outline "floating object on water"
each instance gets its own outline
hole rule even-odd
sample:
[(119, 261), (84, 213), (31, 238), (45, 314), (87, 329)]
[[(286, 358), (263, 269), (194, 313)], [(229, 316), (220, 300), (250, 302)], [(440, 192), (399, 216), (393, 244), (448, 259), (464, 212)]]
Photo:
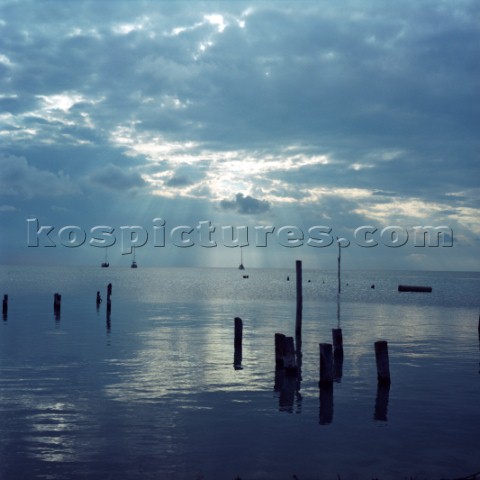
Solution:
[(249, 278), (249, 275), (243, 275), (244, 280), (245, 279)]
[(8, 295), (6, 294), (4, 294), (3, 302), (2, 307), (2, 311), (4, 316), (6, 316), (8, 312)]
[(398, 291), (401, 292), (432, 292), (432, 287), (430, 286), (425, 286), (405, 285), (399, 285), (398, 287)]
[(375, 289), (375, 285), (373, 283), (371, 286), (371, 289)]

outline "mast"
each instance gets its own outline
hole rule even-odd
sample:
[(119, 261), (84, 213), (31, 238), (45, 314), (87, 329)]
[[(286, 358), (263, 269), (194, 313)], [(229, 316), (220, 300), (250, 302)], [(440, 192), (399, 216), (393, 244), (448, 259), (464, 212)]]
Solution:
[(241, 257), (241, 261), (239, 266), (239, 270), (244, 270), (245, 268), (243, 264), (243, 252), (242, 248), (244, 247), (240, 246)]
[(340, 326), (340, 305), (341, 283), (341, 247), (339, 242), (338, 244), (338, 273), (337, 271), (338, 281), (337, 302), (337, 327), (339, 330)]

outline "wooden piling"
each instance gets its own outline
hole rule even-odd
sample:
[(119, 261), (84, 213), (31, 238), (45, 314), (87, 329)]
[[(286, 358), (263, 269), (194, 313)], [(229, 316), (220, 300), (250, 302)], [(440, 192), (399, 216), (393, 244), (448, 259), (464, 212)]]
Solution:
[(107, 305), (106, 307), (107, 315), (110, 315), (111, 311), (111, 301), (112, 289), (112, 285), (110, 282), (107, 287)]
[(277, 367), (284, 367), (285, 345), (285, 340), (286, 336), (283, 334), (279, 333), (275, 333), (275, 362)]
[(234, 343), (235, 347), (241, 347), (242, 345), (243, 327), (243, 323), (241, 318), (235, 316), (234, 321)]
[(243, 322), (241, 318), (235, 316), (234, 321), (234, 362), (233, 362), (235, 370), (239, 370), (243, 369), (242, 364), (242, 348), (243, 326)]
[(61, 296), (59, 293), (55, 293), (54, 296), (54, 312), (55, 314), (59, 314), (61, 309)]
[(319, 344), (320, 354), (320, 385), (332, 384), (333, 380), (333, 365), (332, 344), (322, 343)]
[(283, 363), (287, 374), (293, 374), (297, 372), (297, 367), (295, 357), (295, 350), (294, 341), (293, 337), (285, 337), (285, 353)]
[(2, 312), (5, 317), (8, 313), (8, 295), (6, 294), (4, 294), (2, 308)]
[(375, 351), (377, 370), (377, 379), (379, 384), (384, 385), (388, 385), (391, 383), (389, 366), (388, 343), (387, 341), (378, 341), (374, 343), (375, 347)]
[(297, 337), (301, 337), (302, 325), (302, 311), (303, 307), (302, 286), (302, 261), (296, 259), (296, 294), (297, 298), (296, 309), (296, 324), (295, 333)]

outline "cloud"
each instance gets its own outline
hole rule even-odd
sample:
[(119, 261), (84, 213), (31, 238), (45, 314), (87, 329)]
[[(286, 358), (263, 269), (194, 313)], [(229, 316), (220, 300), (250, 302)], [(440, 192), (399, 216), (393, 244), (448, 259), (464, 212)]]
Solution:
[(165, 183), (166, 186), (178, 188), (179, 187), (183, 187), (188, 186), (193, 184), (194, 182), (186, 176), (182, 175), (173, 175), (172, 177), (168, 179)]
[(94, 171), (90, 177), (91, 181), (99, 185), (108, 187), (108, 188), (116, 190), (128, 190), (145, 187), (147, 185), (139, 173), (127, 169), (123, 169), (111, 163), (101, 169)]
[[(0, 141), (2, 156), (0, 204), (14, 204), (20, 209), (52, 212), (50, 203), (35, 200), (54, 196), (73, 214), (85, 210), (88, 202), (100, 217), (119, 211), (137, 215), (144, 205), (116, 197), (115, 206), (103, 200), (105, 190), (145, 192), (139, 200), (184, 210), (186, 204), (192, 212), (223, 212), (280, 215), (287, 211), (297, 218), (316, 218), (317, 212), (350, 225), (361, 219), (418, 221), (447, 219), (477, 233), (479, 226), (478, 162), (479, 86), (477, 0), (434, 1), (416, 2), (409, 0), (388, 6), (382, 1), (302, 2), (301, 7), (282, 2), (143, 2), (132, 15), (130, 1), (110, 2), (66, 2), (45, 15), (43, 6), (34, 2), (7, 2), (0, 5)], [(81, 193), (77, 182), (87, 179), (88, 193), (80, 202), (73, 194)], [(22, 197), (23, 204), (11, 201), (12, 196)]]
[(30, 165), (24, 157), (19, 157), (11, 155), (0, 155), (0, 190), (2, 195), (26, 198), (68, 196), (80, 193), (80, 188), (70, 179), (69, 175), (61, 171), (56, 173), (38, 168)]
[(270, 208), (270, 205), (268, 201), (260, 200), (250, 196), (246, 196), (241, 193), (237, 193), (233, 201), (227, 200), (221, 200), (220, 205), (221, 209), (226, 210), (233, 210), (241, 214), (252, 214), (254, 215), (267, 212)]

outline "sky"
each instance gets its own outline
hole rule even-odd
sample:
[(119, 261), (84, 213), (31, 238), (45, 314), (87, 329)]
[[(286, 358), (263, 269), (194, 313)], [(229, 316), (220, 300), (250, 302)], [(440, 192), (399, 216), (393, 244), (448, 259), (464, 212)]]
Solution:
[[(0, 263), (32, 265), (100, 265), (107, 246), (111, 266), (130, 266), (133, 243), (138, 266), (236, 267), (240, 261), (240, 248), (232, 241), (239, 237), (246, 267), (293, 267), (296, 259), (303, 260), (306, 268), (335, 268), (340, 240), (343, 268), (446, 270), (478, 270), (480, 266), (480, 5), (477, 0), (257, 1), (11, 1), (0, 1)], [(443, 235), (423, 235), (417, 227), (438, 227)]]

